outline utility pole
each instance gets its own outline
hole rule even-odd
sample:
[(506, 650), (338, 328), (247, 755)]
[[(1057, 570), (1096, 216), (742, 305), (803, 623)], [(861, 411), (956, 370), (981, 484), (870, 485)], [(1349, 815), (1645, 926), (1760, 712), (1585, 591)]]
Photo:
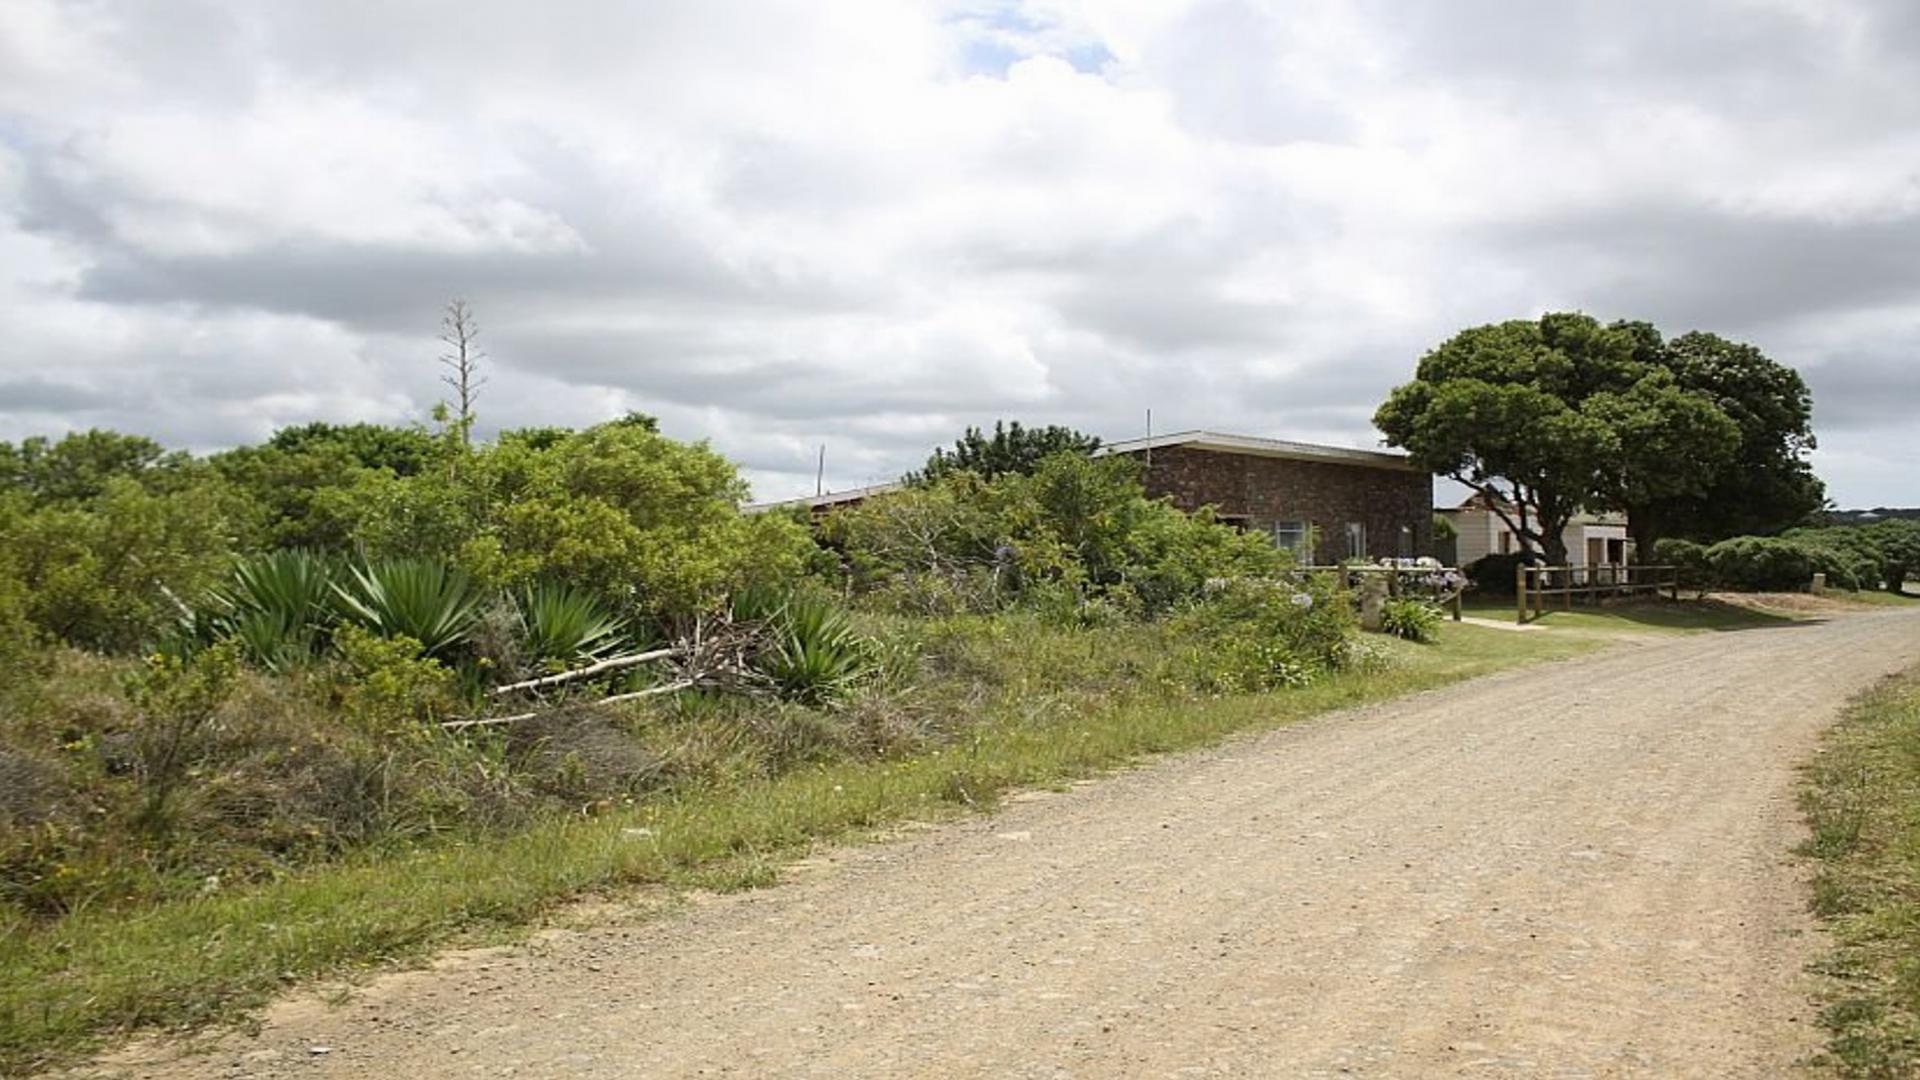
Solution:
[(819, 448), (816, 476), (816, 497), (824, 496), (824, 464), (826, 448), (824, 442)]

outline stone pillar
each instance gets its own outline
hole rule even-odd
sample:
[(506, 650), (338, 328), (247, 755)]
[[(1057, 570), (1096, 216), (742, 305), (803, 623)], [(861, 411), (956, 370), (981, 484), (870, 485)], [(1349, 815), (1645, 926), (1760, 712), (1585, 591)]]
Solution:
[(1386, 573), (1362, 573), (1358, 586), (1361, 623), (1364, 630), (1379, 632), (1383, 627), (1384, 609), (1389, 593), (1389, 582)]

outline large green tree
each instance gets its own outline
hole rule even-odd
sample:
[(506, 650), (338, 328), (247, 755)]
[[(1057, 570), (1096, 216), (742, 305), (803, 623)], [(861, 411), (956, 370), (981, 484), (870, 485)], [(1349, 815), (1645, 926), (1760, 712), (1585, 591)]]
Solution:
[(1672, 372), (1677, 386), (1706, 396), (1739, 427), (1738, 449), (1699, 491), (1674, 492), (1627, 507), (1656, 533), (1710, 541), (1741, 534), (1770, 533), (1805, 522), (1825, 504), (1825, 487), (1814, 474), (1806, 456), (1815, 446), (1811, 392), (1799, 372), (1770, 358), (1754, 346), (1695, 331), (1665, 342), (1658, 361)]
[(1421, 359), (1413, 381), (1395, 389), (1374, 417), (1391, 444), (1405, 449), (1422, 466), (1473, 487), (1519, 538), (1523, 553), (1556, 565), (1567, 562), (1563, 530), (1580, 511), (1700, 494), (1725, 467), (1738, 445), (1737, 425), (1705, 395), (1681, 385), (1670, 370), (1648, 360), (1645, 344), (1633, 326), (1607, 326), (1579, 313), (1550, 313), (1537, 320), (1517, 320), (1471, 328), (1438, 345)]

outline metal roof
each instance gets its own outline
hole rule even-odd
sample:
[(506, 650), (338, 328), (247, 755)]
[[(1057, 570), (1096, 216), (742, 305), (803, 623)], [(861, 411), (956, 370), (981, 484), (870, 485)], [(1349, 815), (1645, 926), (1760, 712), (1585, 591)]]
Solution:
[(1407, 455), (1393, 452), (1340, 447), (1251, 436), (1196, 430), (1109, 443), (1097, 450), (1096, 455), (1143, 452), (1150, 449), (1178, 447), (1207, 451), (1385, 468), (1407, 471), (1418, 471)]
[(835, 492), (829, 492), (818, 496), (794, 498), (744, 505), (742, 511), (748, 513), (757, 513), (779, 508), (798, 507), (813, 509), (859, 501), (869, 497), (899, 490), (905, 486), (903, 482), (895, 481)]

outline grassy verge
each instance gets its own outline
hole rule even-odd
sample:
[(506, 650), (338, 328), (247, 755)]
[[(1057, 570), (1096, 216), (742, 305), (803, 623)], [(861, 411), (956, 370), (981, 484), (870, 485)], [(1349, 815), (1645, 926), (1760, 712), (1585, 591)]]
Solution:
[(1898, 594), (1879, 590), (1827, 595), (1843, 596), (1848, 602), (1863, 606), (1908, 607), (1920, 606), (1920, 595), (1912, 591), (1905, 591)]
[[(1571, 610), (1549, 610), (1529, 625), (1594, 633), (1685, 633), (1755, 629), (1794, 623), (1795, 615), (1708, 599), (1678, 601), (1651, 599), (1594, 608), (1576, 606)], [(1504, 600), (1476, 599), (1465, 604), (1466, 614), (1508, 621), (1515, 619), (1515, 602), (1511, 597)]]
[(914, 756), (813, 767), (729, 788), (667, 794), (603, 817), (550, 822), (508, 837), (322, 867), (259, 886), (128, 911), (87, 911), (45, 926), (12, 929), (0, 943), (0, 1072), (24, 1071), (84, 1054), (108, 1034), (144, 1026), (184, 1027), (229, 1019), (296, 981), (414, 958), (463, 936), (522, 927), (567, 899), (628, 884), (736, 887), (764, 884), (811, 843), (857, 835), (861, 830), (984, 807), (1009, 788), (1056, 784), (1156, 754), (1204, 745), (1236, 732), (1276, 726), (1334, 709), (1430, 688), (1522, 663), (1566, 657), (1594, 647), (1593, 640), (1448, 626), (1432, 647), (1390, 643), (1395, 662), (1383, 670), (1344, 673), (1293, 691), (1215, 699), (1082, 701), (1063, 708), (1001, 710), (970, 730), (964, 742)]
[(1870, 1078), (1920, 1075), (1920, 667), (1880, 685), (1856, 701), (1829, 736), (1825, 751), (1810, 770), (1802, 800), (1813, 834), (1808, 850), (1818, 860), (1813, 906), (1832, 932), (1835, 947), (1819, 966), (1827, 984), (1822, 1018), (1831, 1036), (1823, 1064), (1844, 1075)]

